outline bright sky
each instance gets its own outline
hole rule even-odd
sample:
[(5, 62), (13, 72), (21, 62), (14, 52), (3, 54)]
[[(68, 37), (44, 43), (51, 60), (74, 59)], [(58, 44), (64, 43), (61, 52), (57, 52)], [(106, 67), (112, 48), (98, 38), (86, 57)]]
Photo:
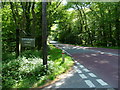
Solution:
[(68, 1), (64, 0), (62, 2), (63, 5), (66, 5), (68, 3), (66, 2)]

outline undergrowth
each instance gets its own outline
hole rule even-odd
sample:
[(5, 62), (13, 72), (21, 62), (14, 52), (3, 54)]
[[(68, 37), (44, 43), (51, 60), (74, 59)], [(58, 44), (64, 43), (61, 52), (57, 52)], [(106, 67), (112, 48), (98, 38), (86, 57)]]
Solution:
[[(47, 70), (45, 66), (43, 66), (43, 62), (42, 57), (41, 59), (42, 53), (39, 51), (33, 51), (29, 50), (24, 52), (16, 59), (15, 58), (15, 54), (12, 53), (8, 55), (3, 59), (2, 63), (2, 87), (5, 88), (29, 88), (38, 87), (45, 84), (46, 83), (51, 80), (53, 80), (57, 77), (56, 76), (64, 72), (70, 68), (73, 64), (72, 58), (66, 55), (65, 56), (65, 61), (64, 63), (60, 63), (62, 62), (61, 54), (61, 50), (60, 49), (56, 49), (54, 46), (50, 45), (48, 53), (48, 66)], [(46, 73), (45, 71), (46, 69)]]

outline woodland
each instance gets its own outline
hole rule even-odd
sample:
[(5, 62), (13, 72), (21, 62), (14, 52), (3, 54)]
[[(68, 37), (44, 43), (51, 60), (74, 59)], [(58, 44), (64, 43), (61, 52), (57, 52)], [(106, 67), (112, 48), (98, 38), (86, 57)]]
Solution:
[[(48, 38), (51, 37), (53, 41), (54, 40), (64, 43), (76, 44), (86, 46), (95, 46), (114, 47), (118, 47), (120, 43), (119, 41), (120, 39), (120, 2), (73, 2), (69, 2), (66, 4), (62, 4), (62, 2), (48, 2), (47, 5), (47, 22)], [(42, 3), (40, 2), (2, 2), (2, 49), (3, 53), (6, 52), (14, 52), (16, 48), (15, 49), (16, 33), (16, 28), (20, 28), (20, 37), (28, 36), (35, 37), (36, 41), (36, 49), (40, 50), (42, 46), (41, 44), (42, 42)]]
[[(2, 13), (2, 68), (2, 82), (3, 87), (8, 88), (26, 88), (37, 87), (41, 85), (43, 85), (50, 80), (54, 80), (56, 76), (64, 72), (70, 68), (73, 64), (73, 62), (71, 58), (66, 55), (66, 61), (62, 64), (61, 53), (62, 51), (49, 44), (48, 45), (48, 70), (46, 75), (44, 72), (44, 67), (42, 64), (42, 53), (41, 51), (43, 47), (42, 46), (42, 2), (2, 2), (2, 7), (0, 8)], [(72, 2), (62, 3), (62, 1), (56, 2), (52, 1), (54, 2), (47, 2), (47, 8), (46, 6), (47, 14), (47, 39), (48, 41), (53, 40), (62, 43), (77, 45), (84, 46), (98, 47), (115, 48), (120, 48), (120, 2)], [(16, 42), (17, 38), (21, 38), (24, 37), (34, 37), (35, 39), (35, 48), (27, 47), (22, 48), (22, 52), (18, 58), (15, 57), (17, 48), (16, 47)], [(19, 30), (20, 34), (17, 34), (17, 30)]]

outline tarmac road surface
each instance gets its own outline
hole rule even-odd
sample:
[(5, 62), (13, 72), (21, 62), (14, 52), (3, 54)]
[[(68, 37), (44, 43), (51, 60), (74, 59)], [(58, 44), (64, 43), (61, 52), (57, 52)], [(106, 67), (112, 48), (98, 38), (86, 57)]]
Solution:
[[(74, 85), (70, 84), (70, 82), (68, 78), (68, 86), (71, 87), (86, 88), (90, 87), (91, 88), (112, 88), (118, 88), (118, 60), (119, 56), (118, 51), (117, 49), (109, 49), (103, 48), (85, 47), (77, 46), (65, 44), (61, 44), (57, 42), (55, 44), (55, 42), (51, 44), (53, 44), (57, 47), (63, 50), (73, 58), (76, 64), (75, 63), (74, 70), (77, 72), (74, 72), (72, 77), (70, 79), (72, 82), (77, 83)], [(63, 85), (59, 87), (67, 87), (67, 84), (61, 84)], [(74, 78), (74, 80), (71, 79)], [(79, 83), (79, 87), (78, 85)], [(74, 82), (75, 81), (77, 82)], [(78, 86), (75, 86), (76, 85)]]

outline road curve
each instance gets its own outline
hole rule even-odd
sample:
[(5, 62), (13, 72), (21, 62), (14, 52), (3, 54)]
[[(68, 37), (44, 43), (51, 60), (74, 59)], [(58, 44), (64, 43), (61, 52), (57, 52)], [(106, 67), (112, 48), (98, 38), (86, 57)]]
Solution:
[(118, 88), (118, 57), (119, 59), (118, 50), (116, 49), (111, 49), (101, 48), (85, 47), (76, 46), (72, 45), (64, 44), (54, 44), (55, 46), (64, 50), (70, 55), (72, 56), (74, 60), (75, 60), (86, 67), (91, 71), (94, 73), (106, 82), (111, 86), (114, 88)]

